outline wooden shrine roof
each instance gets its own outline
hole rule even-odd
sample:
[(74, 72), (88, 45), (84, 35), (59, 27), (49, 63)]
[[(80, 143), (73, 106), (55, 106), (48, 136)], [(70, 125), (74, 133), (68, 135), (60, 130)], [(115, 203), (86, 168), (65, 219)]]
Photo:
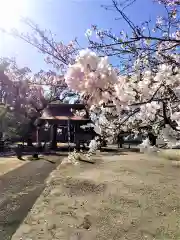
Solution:
[(81, 110), (85, 109), (85, 106), (82, 104), (71, 104), (61, 103), (59, 104), (49, 104), (47, 108), (44, 110), (40, 119), (47, 120), (54, 120), (58, 121), (65, 120), (72, 120), (77, 121), (88, 120), (90, 119), (86, 116), (83, 117), (79, 116), (75, 116), (71, 110), (71, 109), (76, 110)]

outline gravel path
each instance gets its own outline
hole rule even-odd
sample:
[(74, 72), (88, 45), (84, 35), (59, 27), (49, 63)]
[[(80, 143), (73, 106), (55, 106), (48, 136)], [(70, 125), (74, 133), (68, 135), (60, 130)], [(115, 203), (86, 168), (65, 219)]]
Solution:
[(12, 236), (21, 223), (36, 200), (43, 190), (45, 186), (44, 180), (46, 179), (51, 171), (56, 168), (57, 165), (48, 162), (43, 160), (38, 161), (30, 162), (0, 177), (0, 240), (10, 240)]

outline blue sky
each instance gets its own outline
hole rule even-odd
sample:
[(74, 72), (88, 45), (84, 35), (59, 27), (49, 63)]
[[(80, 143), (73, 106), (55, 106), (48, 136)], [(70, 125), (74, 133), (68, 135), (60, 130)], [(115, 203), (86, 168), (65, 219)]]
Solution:
[[(122, 30), (128, 31), (127, 26), (120, 21), (115, 21), (116, 13), (104, 10), (101, 6), (103, 4), (109, 4), (112, 0), (24, 0), (26, 3), (26, 10), (21, 15), (25, 17), (26, 16), (30, 18), (41, 26), (42, 29), (51, 29), (51, 31), (57, 35), (56, 38), (65, 42), (66, 43), (77, 37), (82, 46), (87, 46), (87, 41), (84, 33), (92, 24), (96, 24), (103, 29), (113, 28), (116, 33)], [(26, 66), (30, 67), (33, 71), (37, 71), (42, 68), (48, 70), (48, 66), (44, 63), (42, 55), (35, 49), (31, 46), (18, 39), (18, 40), (8, 36), (4, 36), (1, 32), (0, 37), (0, 56), (7, 57), (15, 57), (21, 67)], [(155, 19), (157, 15), (163, 14), (163, 10), (159, 4), (152, 4), (153, 0), (137, 0), (136, 4), (128, 10), (128, 14), (132, 20), (138, 24), (142, 21), (150, 18)], [(20, 24), (18, 28), (21, 31), (27, 32), (28, 30), (25, 25)]]

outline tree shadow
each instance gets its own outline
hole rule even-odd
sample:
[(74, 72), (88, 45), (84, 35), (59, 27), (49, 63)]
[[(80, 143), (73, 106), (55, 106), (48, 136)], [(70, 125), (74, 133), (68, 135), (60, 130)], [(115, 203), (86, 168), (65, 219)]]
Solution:
[(134, 152), (139, 153), (140, 151), (140, 149), (138, 148), (124, 148), (119, 151), (128, 152)]
[(26, 159), (21, 156), (21, 157), (16, 156), (18, 160), (22, 161), (26, 161)]
[(122, 155), (128, 155), (128, 153), (140, 153), (140, 149), (138, 148), (113, 148), (108, 147), (104, 148), (101, 148), (100, 152), (101, 150), (101, 152), (106, 154), (114, 156), (112, 155), (119, 155), (117, 154)]

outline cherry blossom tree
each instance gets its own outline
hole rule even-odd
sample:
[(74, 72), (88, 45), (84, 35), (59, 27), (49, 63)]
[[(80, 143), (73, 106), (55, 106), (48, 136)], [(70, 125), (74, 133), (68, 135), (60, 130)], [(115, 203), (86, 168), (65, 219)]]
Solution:
[(56, 35), (54, 34), (49, 30), (45, 29), (41, 29), (39, 25), (35, 23), (30, 19), (26, 18), (23, 18), (22, 21), (28, 28), (29, 30), (27, 33), (21, 32), (16, 29), (13, 29), (9, 32), (3, 29), (1, 30), (4, 32), (22, 40), (36, 48), (37, 50), (45, 56), (44, 58), (45, 62), (52, 66), (55, 70), (57, 72), (60, 74), (64, 74), (68, 65), (73, 63), (79, 47), (77, 40), (77, 39), (72, 40), (67, 44), (66, 44), (61, 41), (56, 40)]
[[(154, 28), (149, 27), (153, 24), (148, 20), (139, 25), (133, 23), (125, 12), (127, 8), (135, 2), (130, 0), (125, 2), (112, 0), (112, 5), (108, 6), (103, 6), (108, 10), (112, 10), (120, 16), (116, 18), (119, 21), (123, 19), (131, 30), (130, 35), (119, 28), (120, 35), (113, 34), (112, 29), (108, 30), (97, 29), (99, 27), (93, 24), (92, 28), (87, 30), (86, 35), (89, 41), (89, 48), (97, 53), (104, 59), (108, 57), (115, 58), (118, 65), (113, 67), (121, 67), (121, 72), (114, 68), (117, 73), (116, 77), (112, 77), (108, 72), (112, 68), (110, 64), (106, 64), (105, 68), (108, 69), (106, 73), (107, 82), (99, 87), (100, 83), (96, 86), (96, 81), (103, 83), (104, 75), (105, 70), (100, 77), (99, 65), (95, 70), (90, 62), (87, 61), (88, 57), (92, 61), (91, 53), (82, 60), (86, 62), (89, 71), (86, 70), (86, 85), (94, 83), (95, 94), (93, 91), (88, 92), (83, 85), (83, 95), (92, 103), (98, 105), (103, 102), (107, 105), (112, 104), (116, 107), (117, 111), (119, 117), (112, 123), (116, 123), (114, 129), (118, 130), (124, 128), (127, 130), (134, 129), (148, 129), (156, 134), (160, 132), (163, 127), (168, 125), (172, 130), (176, 132), (176, 136), (179, 129), (179, 73), (180, 61), (179, 54), (180, 36), (179, 1), (157, 1), (166, 11), (166, 16), (158, 16)], [(81, 67), (81, 77), (85, 71), (86, 67)], [(104, 122), (108, 127), (108, 120), (104, 118)], [(73, 88), (78, 83), (73, 82)], [(76, 73), (76, 75), (78, 71), (76, 63)], [(70, 84), (70, 78), (66, 81)], [(91, 77), (92, 73), (93, 71), (93, 81)], [(80, 63), (83, 61), (76, 60)], [(69, 73), (73, 72), (70, 69)], [(114, 78), (116, 79), (113, 85)], [(94, 37), (97, 36), (96, 41)], [(95, 73), (98, 74), (94, 77)]]
[[(68, 89), (66, 84), (63, 80), (63, 76), (65, 73), (69, 64), (73, 64), (76, 56), (78, 54), (78, 50), (80, 46), (76, 38), (72, 40), (67, 44), (63, 43), (64, 42), (56, 40), (56, 35), (49, 30), (45, 29), (41, 29), (39, 25), (35, 23), (30, 19), (26, 18), (23, 18), (22, 21), (28, 28), (28, 32), (26, 33), (18, 31), (18, 29), (13, 29), (8, 33), (5, 29), (1, 29), (4, 33), (9, 34), (29, 44), (37, 49), (41, 53), (44, 55), (44, 60), (54, 71), (45, 72), (42, 70), (37, 74), (35, 74), (35, 78), (37, 78), (45, 87), (45, 85), (51, 90), (49, 91), (55, 93), (59, 93), (64, 100), (68, 101), (69, 97), (74, 97), (75, 101), (79, 101), (79, 96), (75, 93)], [(57, 81), (56, 83), (55, 78)]]
[[(87, 104), (91, 106), (90, 110), (94, 107), (93, 112), (94, 114), (97, 107), (101, 107), (102, 112), (107, 110), (102, 106), (104, 105), (113, 104), (116, 112), (114, 121), (113, 119), (114, 130), (118, 132), (123, 127), (127, 130), (143, 127), (150, 125), (156, 129), (161, 128), (166, 124), (170, 125), (173, 130), (178, 130), (179, 101), (175, 91), (178, 95), (179, 89), (179, 83), (180, 75), (179, 70), (176, 66), (172, 73), (172, 66), (166, 65), (165, 64), (159, 65), (157, 72), (153, 72), (149, 69), (141, 70), (141, 78), (137, 69), (132, 76), (118, 75), (108, 61), (107, 57), (101, 57), (87, 49), (80, 52), (75, 64), (70, 66), (65, 77), (66, 82), (70, 89), (80, 92), (83, 99), (86, 99)], [(106, 112), (102, 121), (105, 125), (109, 125), (109, 123)]]
[(180, 40), (180, 36), (179, 27), (180, 23), (179, 14), (179, 1), (156, 1), (165, 9), (166, 15), (157, 17), (157, 18), (153, 27), (153, 20), (147, 20), (140, 24), (132, 22), (126, 11), (129, 7), (133, 7), (134, 0), (123, 1), (111, 0), (112, 4), (108, 6), (102, 6), (107, 10), (113, 11), (117, 21), (119, 21), (119, 25), (121, 26), (121, 21), (124, 21), (131, 32), (126, 32), (122, 29), (119, 29), (119, 34), (114, 34), (112, 29), (107, 30), (99, 29), (97, 25), (93, 25), (90, 29), (87, 30), (86, 35), (89, 41), (90, 47), (93, 51), (97, 51), (101, 55), (116, 58), (118, 67), (120, 66), (126, 74), (134, 70), (132, 67), (137, 60), (142, 69), (148, 65), (153, 68), (159, 64), (165, 63), (170, 64), (175, 64), (179, 66), (178, 60), (176, 60), (177, 50)]
[[(135, 0), (120, 1), (112, 0), (110, 6), (103, 6), (107, 10), (113, 10), (117, 16), (116, 21), (125, 21), (131, 32), (126, 33), (123, 29), (119, 29), (119, 34), (114, 34), (112, 29), (107, 30), (103, 30), (94, 25), (85, 33), (89, 42), (89, 48), (80, 50), (76, 40), (67, 45), (61, 42), (56, 42), (52, 33), (46, 30), (42, 31), (39, 26), (26, 19), (26, 24), (32, 29), (32, 34), (24, 34), (14, 31), (13, 34), (34, 46), (41, 52), (45, 54), (46, 62), (52, 65), (58, 74), (65, 74), (65, 80), (63, 83), (73, 92), (79, 94), (82, 100), (86, 103), (92, 117), (100, 128), (109, 134), (117, 135), (120, 130), (131, 131), (139, 131), (142, 129), (146, 129), (157, 134), (160, 133), (165, 126), (169, 126), (172, 131), (179, 132), (180, 123), (179, 119), (180, 113), (179, 97), (180, 93), (180, 60), (179, 51), (180, 37), (179, 0), (165, 0), (153, 1), (157, 4), (161, 4), (167, 15), (157, 17), (154, 26), (152, 20), (145, 21), (140, 24), (134, 23), (130, 18), (126, 12), (127, 8), (133, 5)], [(51, 72), (50, 82), (49, 84), (53, 90), (59, 78), (56, 74)], [(116, 60), (117, 64), (112, 66), (109, 61), (112, 57)]]
[(27, 124), (26, 130), (28, 130), (24, 132), (24, 136), (32, 133), (35, 128), (36, 121), (41, 114), (43, 110), (50, 102), (62, 99), (61, 96), (64, 90), (67, 90), (67, 86), (65, 83), (64, 78), (51, 71), (52, 72), (45, 72), (41, 70), (38, 74), (33, 74), (29, 68), (19, 68), (15, 60), (13, 59), (2, 58), (1, 61), (0, 81), (1, 87), (0, 91), (1, 97), (1, 102), (9, 111), (13, 113), (13, 118), (20, 119), (24, 120), (22, 124)]
[(7, 67), (5, 72), (6, 78), (5, 82), (6, 82), (8, 77), (9, 86), (5, 83), (4, 86), (5, 90), (4, 101), (5, 101), (12, 105), (13, 103), (13, 108), (19, 111), (24, 111), (24, 113), (28, 118), (35, 119), (40, 115), (42, 111), (50, 102), (58, 100), (65, 101), (69, 101), (69, 97), (73, 98), (77, 103), (79, 100), (79, 96), (75, 93), (68, 89), (67, 84), (65, 83), (63, 75), (68, 65), (73, 63), (75, 56), (77, 52), (76, 40), (72, 41), (66, 45), (62, 42), (56, 41), (55, 36), (51, 31), (45, 30), (40, 29), (40, 27), (29, 19), (23, 19), (23, 22), (30, 28), (30, 33), (22, 33), (17, 30), (18, 29), (14, 29), (10, 32), (5, 31), (7, 30), (2, 29), (6, 34), (10, 34), (30, 44), (36, 48), (45, 55), (45, 62), (49, 64), (55, 70), (46, 72), (42, 70), (35, 75), (26, 68), (20, 70), (15, 62), (16, 61), (7, 61)]

